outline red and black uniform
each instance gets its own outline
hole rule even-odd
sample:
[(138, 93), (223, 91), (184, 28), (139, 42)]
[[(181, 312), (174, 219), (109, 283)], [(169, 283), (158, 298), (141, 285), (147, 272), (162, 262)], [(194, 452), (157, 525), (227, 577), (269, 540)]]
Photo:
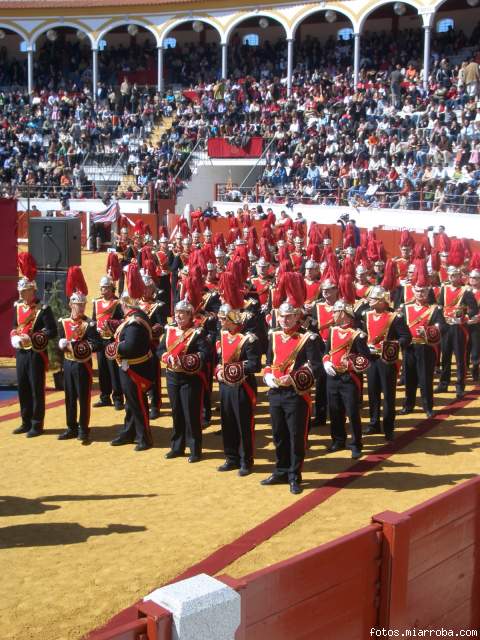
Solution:
[(361, 450), (362, 446), (362, 433), (360, 411), (362, 384), (361, 375), (368, 367), (371, 355), (367, 345), (365, 332), (349, 327), (343, 327), (333, 326), (330, 331), (326, 346), (326, 353), (323, 359), (324, 363), (328, 361), (332, 364), (336, 372), (335, 376), (327, 375), (327, 399), (331, 425), (331, 434), (333, 445), (339, 448), (345, 447), (347, 436), (345, 426), (347, 416), (352, 430), (352, 447)]
[(91, 408), (92, 380), (93, 376), (92, 353), (101, 348), (101, 340), (93, 322), (88, 317), (84, 316), (74, 321), (71, 317), (59, 319), (58, 337), (68, 340), (71, 346), (64, 350), (64, 382), (66, 413), (66, 423), (67, 429), (64, 436), (73, 437), (77, 436), (83, 440), (88, 440)]
[(123, 291), (124, 287), (124, 283), (125, 273), (124, 268), (130, 264), (132, 256), (133, 248), (129, 240), (120, 240), (116, 247), (116, 251), (119, 256), (119, 260), (121, 268), (120, 276), (118, 285), (119, 289), (119, 295), (121, 295)]
[(154, 378), (152, 386), (148, 394), (150, 397), (150, 408), (151, 418), (157, 417), (162, 405), (161, 384), (161, 369), (160, 360), (156, 354), (159, 344), (160, 338), (163, 333), (165, 325), (167, 321), (167, 307), (164, 302), (150, 301), (140, 300), (139, 307), (145, 314), (148, 317), (152, 331), (152, 338), (151, 347), (153, 360), (154, 374)]
[(258, 338), (251, 333), (243, 334), (239, 332), (233, 334), (228, 331), (221, 331), (219, 339), (216, 344), (217, 362), (216, 373), (222, 371), (224, 381), (219, 381), (221, 419), (223, 442), (226, 461), (234, 465), (249, 468), (253, 466), (254, 452), (254, 418), (257, 394), (257, 385), (254, 373), (260, 372), (260, 348)]
[(154, 363), (151, 349), (152, 333), (148, 318), (139, 308), (132, 308), (127, 314), (115, 333), (116, 357), (119, 367), (120, 380), (126, 403), (126, 411), (124, 425), (113, 444), (123, 444), (137, 442), (137, 446), (144, 448), (152, 447), (153, 441), (149, 422), (147, 393), (152, 385), (154, 378)]
[[(169, 396), (173, 422), (173, 432), (171, 442), (171, 450), (174, 455), (183, 455), (187, 446), (193, 456), (201, 457), (202, 449), (202, 419), (204, 395), (208, 384), (204, 366), (211, 360), (211, 347), (202, 329), (193, 326), (185, 330), (180, 329), (174, 323), (166, 326), (166, 330), (161, 340), (157, 353), (166, 367), (167, 392)], [(170, 369), (168, 363), (169, 356), (179, 357), (182, 366), (180, 371)]]
[(463, 393), (465, 386), (468, 331), (466, 321), (478, 313), (478, 305), (474, 295), (469, 287), (446, 284), (442, 286), (439, 298), (439, 305), (443, 310), (443, 314), (448, 327), (442, 336), (441, 345), (442, 352), (441, 361), (440, 390), (447, 390), (451, 377), (451, 366), (452, 354), (455, 354), (457, 368), (456, 393)]
[(310, 391), (318, 374), (324, 346), (318, 335), (309, 331), (303, 334), (298, 331), (286, 333), (282, 330), (277, 330), (270, 333), (266, 365), (263, 372), (264, 376), (271, 373), (277, 379), (289, 374), (292, 384), (269, 389), (268, 395), (273, 436), (276, 452), (275, 476), (284, 478), (290, 482), (300, 482), (311, 411)]
[(115, 331), (123, 318), (123, 312), (119, 299), (115, 297), (110, 300), (99, 298), (93, 300), (93, 308), (92, 321), (96, 323), (97, 330), (102, 340), (102, 348), (98, 349), (97, 356), (98, 372), (100, 391), (100, 402), (104, 405), (111, 405), (112, 398), (115, 407), (119, 409), (123, 408), (123, 395), (120, 382), (120, 378), (117, 363), (109, 359), (105, 355), (105, 347), (112, 342)]
[[(334, 325), (333, 316), (333, 305), (329, 305), (324, 300), (316, 303), (312, 311), (312, 324), (317, 330), (324, 344), (326, 344), (330, 331), (330, 327)], [(316, 378), (315, 399), (315, 419), (314, 424), (326, 424), (328, 407), (327, 402), (327, 383), (326, 374), (322, 363), (318, 369)]]
[[(56, 337), (57, 333), (56, 323), (52, 312), (49, 306), (43, 306), (36, 300), (29, 305), (19, 301), (15, 303), (15, 309), (13, 329), (10, 335), (28, 335), (33, 342), (27, 346), (15, 349), (17, 381), (22, 424), (15, 432), (20, 433), (29, 433), (33, 436), (43, 432), (45, 411), (45, 375), (48, 368), (48, 357), (46, 351), (48, 340)], [(38, 341), (36, 334), (41, 334)]]
[(411, 344), (404, 351), (404, 364), (406, 395), (403, 413), (413, 412), (416, 402), (417, 389), (420, 388), (422, 403), (425, 413), (431, 414), (433, 407), (433, 384), (435, 367), (440, 346), (441, 334), (447, 327), (441, 309), (436, 305), (419, 305), (415, 303), (404, 307), (402, 311), (412, 338)]
[(251, 282), (253, 289), (257, 296), (261, 307), (268, 305), (270, 293), (270, 289), (272, 284), (271, 278), (260, 276), (255, 277), (251, 278)]
[(395, 257), (393, 260), (395, 263), (397, 267), (398, 272), (398, 276), (402, 281), (406, 278), (408, 270), (409, 264), (410, 266), (412, 260), (401, 257)]
[(305, 304), (309, 305), (313, 305), (321, 296), (321, 284), (320, 280), (311, 280), (307, 278), (304, 278), (305, 282), (306, 290), (306, 295)]
[[(469, 343), (470, 349), (470, 358), (472, 366), (472, 379), (477, 382), (479, 378), (480, 354), (480, 324), (473, 324), (468, 326), (470, 339)], [(472, 291), (480, 310), (480, 289), (472, 289)], [(480, 318), (480, 312), (478, 315)]]
[(407, 347), (411, 341), (411, 335), (403, 317), (395, 312), (387, 311), (379, 313), (371, 309), (363, 314), (363, 327), (367, 335), (367, 341), (371, 356), (370, 365), (367, 370), (367, 377), (370, 421), (369, 432), (381, 432), (380, 422), (381, 397), (383, 393), (383, 405), (382, 424), (384, 436), (391, 437), (393, 433), (396, 412), (395, 407), (396, 391), (400, 351)]
[(171, 314), (171, 295), (172, 297), (171, 288), (171, 268), (174, 257), (172, 250), (163, 251), (165, 250), (157, 250), (156, 255), (158, 261), (157, 276), (157, 282), (159, 291), (158, 296), (160, 301), (165, 303), (167, 311), (167, 316)]
[(372, 287), (373, 286), (369, 283), (365, 283), (357, 282), (355, 284), (355, 295), (357, 300), (362, 300), (362, 301), (367, 298)]

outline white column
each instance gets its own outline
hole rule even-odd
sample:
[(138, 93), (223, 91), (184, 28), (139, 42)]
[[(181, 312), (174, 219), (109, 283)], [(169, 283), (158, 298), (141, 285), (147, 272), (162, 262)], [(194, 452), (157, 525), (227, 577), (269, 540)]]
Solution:
[(163, 78), (163, 46), (159, 46), (157, 49), (157, 92), (161, 95), (163, 92), (164, 87)]
[(98, 48), (92, 48), (92, 92), (93, 100), (96, 104), (97, 98), (98, 74)]
[(34, 54), (33, 48), (28, 47), (27, 52), (27, 78), (28, 94), (31, 96), (33, 92), (33, 52)]
[(428, 89), (428, 81), (430, 65), (430, 54), (431, 32), (431, 26), (427, 25), (424, 25), (424, 51), (423, 74), (423, 87), (426, 92)]
[(226, 79), (227, 77), (228, 63), (228, 47), (227, 43), (221, 43), (221, 75), (222, 79)]
[(357, 85), (359, 80), (360, 64), (360, 41), (361, 33), (354, 33), (354, 89), (356, 90)]
[(287, 95), (289, 96), (291, 95), (292, 87), (293, 65), (293, 48), (294, 40), (290, 37), (287, 41)]

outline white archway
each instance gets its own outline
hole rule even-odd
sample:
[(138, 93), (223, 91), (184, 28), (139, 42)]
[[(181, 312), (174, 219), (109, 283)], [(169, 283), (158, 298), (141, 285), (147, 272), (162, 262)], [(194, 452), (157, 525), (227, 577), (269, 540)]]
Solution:
[(298, 28), (306, 18), (317, 13), (319, 14), (324, 13), (328, 10), (332, 10), (337, 13), (347, 18), (351, 23), (355, 32), (355, 22), (354, 17), (347, 12), (344, 8), (340, 9), (336, 6), (332, 5), (333, 6), (327, 5), (324, 7), (314, 7), (309, 9), (297, 17), (291, 28), (292, 37), (295, 37), (296, 32)]
[[(355, 32), (361, 33), (363, 29), (365, 23), (369, 16), (373, 13), (378, 9), (383, 6), (395, 3), (395, 0), (381, 0), (373, 6), (369, 8), (365, 13), (361, 14), (358, 23), (358, 30)], [(426, 8), (424, 6), (418, 3), (413, 0), (400, 0), (405, 4), (410, 6), (417, 10), (418, 13)], [(420, 14), (419, 18), (421, 18)]]
[(32, 45), (37, 41), (39, 37), (48, 31), (52, 29), (67, 28), (71, 28), (78, 31), (85, 33), (89, 40), (92, 47), (94, 42), (94, 37), (91, 31), (89, 31), (87, 27), (81, 23), (61, 21), (56, 22), (45, 22), (32, 33), (29, 43)]
[(220, 39), (220, 44), (222, 41), (222, 32), (219, 24), (210, 18), (202, 16), (188, 16), (190, 17), (180, 18), (175, 20), (162, 26), (162, 31), (159, 37), (159, 46), (163, 46), (163, 43), (165, 39), (171, 32), (174, 29), (178, 26), (186, 23), (198, 21), (207, 24), (213, 28), (218, 34)]
[(99, 43), (109, 32), (118, 27), (123, 26), (127, 27), (131, 24), (144, 28), (152, 34), (155, 40), (155, 44), (157, 48), (161, 45), (161, 41), (158, 33), (154, 25), (141, 19), (134, 18), (127, 20), (128, 19), (123, 19), (110, 23), (104, 27), (102, 29), (94, 42), (94, 45), (97, 49)]
[(13, 26), (12, 24), (0, 22), (0, 29), (3, 29), (4, 31), (8, 31), (12, 32), (17, 35), (23, 40), (27, 41), (27, 43), (29, 42), (28, 35), (28, 33), (17, 26)]
[(235, 19), (231, 24), (229, 24), (225, 32), (224, 40), (222, 40), (222, 44), (228, 43), (230, 37), (233, 31), (240, 25), (248, 19), (265, 17), (281, 25), (285, 32), (286, 39), (291, 38), (291, 31), (286, 21), (283, 17), (268, 11), (262, 11), (264, 10), (243, 14)]

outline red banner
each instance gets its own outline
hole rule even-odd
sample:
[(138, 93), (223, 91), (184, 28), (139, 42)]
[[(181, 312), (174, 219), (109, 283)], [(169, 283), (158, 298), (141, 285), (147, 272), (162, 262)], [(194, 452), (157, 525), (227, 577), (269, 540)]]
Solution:
[(258, 158), (262, 155), (263, 145), (263, 138), (259, 137), (255, 137), (250, 139), (248, 143), (243, 147), (230, 144), (223, 138), (210, 138), (208, 141), (208, 153), (210, 158)]

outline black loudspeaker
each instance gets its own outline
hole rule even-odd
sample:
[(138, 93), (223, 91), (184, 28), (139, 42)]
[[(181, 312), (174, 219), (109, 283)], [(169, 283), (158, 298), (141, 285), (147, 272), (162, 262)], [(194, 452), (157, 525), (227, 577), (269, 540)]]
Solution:
[(29, 219), (29, 251), (35, 259), (38, 269), (57, 270), (66, 270), (69, 266), (81, 265), (81, 223), (80, 218), (62, 218), (40, 217)]
[(46, 304), (50, 304), (50, 298), (55, 281), (57, 284), (56, 289), (62, 304), (66, 307), (68, 307), (68, 301), (66, 297), (65, 288), (67, 275), (67, 271), (54, 271), (38, 270), (36, 277), (37, 289), (37, 295), (40, 301)]

